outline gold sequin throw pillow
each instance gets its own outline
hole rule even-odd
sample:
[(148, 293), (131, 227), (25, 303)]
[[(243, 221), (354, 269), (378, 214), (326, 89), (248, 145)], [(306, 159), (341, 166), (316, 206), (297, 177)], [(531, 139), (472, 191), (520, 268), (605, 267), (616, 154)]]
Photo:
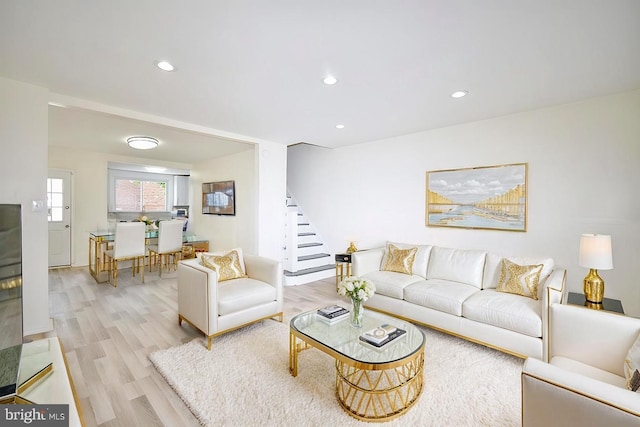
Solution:
[(635, 392), (640, 393), (640, 336), (639, 336), (627, 353), (624, 364), (624, 370), (628, 389)]
[(496, 290), (497, 291), (515, 294), (525, 296), (538, 301), (538, 290), (541, 272), (543, 268), (543, 264), (537, 265), (528, 265), (522, 266), (512, 262), (507, 259), (502, 259), (501, 274)]
[(233, 250), (221, 256), (209, 255), (201, 255), (201, 263), (206, 267), (215, 270), (218, 274), (218, 282), (239, 278), (247, 277), (244, 273), (237, 251)]
[(384, 271), (392, 271), (411, 275), (414, 261), (418, 248), (400, 249), (389, 243), (386, 255), (386, 261), (382, 269)]

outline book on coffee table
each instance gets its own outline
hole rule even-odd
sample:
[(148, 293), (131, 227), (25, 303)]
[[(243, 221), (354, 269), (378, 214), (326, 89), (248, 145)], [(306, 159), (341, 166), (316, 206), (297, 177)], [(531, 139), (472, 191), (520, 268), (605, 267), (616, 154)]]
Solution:
[(349, 310), (340, 306), (336, 305), (332, 305), (317, 310), (316, 315), (317, 318), (327, 323), (332, 324), (344, 319), (349, 316)]
[(359, 336), (360, 341), (377, 349), (381, 348), (390, 343), (402, 337), (406, 334), (406, 330), (404, 330), (388, 324), (383, 324), (378, 327), (365, 332)]

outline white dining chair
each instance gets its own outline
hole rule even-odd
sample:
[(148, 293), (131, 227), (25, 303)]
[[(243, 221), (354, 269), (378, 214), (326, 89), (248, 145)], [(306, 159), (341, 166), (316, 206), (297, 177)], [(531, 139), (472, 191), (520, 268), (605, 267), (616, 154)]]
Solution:
[(112, 249), (105, 251), (105, 260), (109, 273), (109, 281), (115, 287), (117, 287), (118, 268), (118, 261), (132, 260), (132, 273), (135, 278), (136, 272), (142, 271), (141, 277), (144, 284), (144, 276), (146, 251), (145, 244), (145, 235), (146, 227), (144, 223), (140, 222), (130, 222), (128, 223), (116, 223), (115, 237)]
[(169, 272), (170, 264), (170, 260), (174, 270), (177, 270), (177, 265), (182, 253), (183, 233), (182, 235), (184, 221), (180, 220), (168, 220), (166, 221), (160, 221), (158, 227), (158, 234), (157, 245), (149, 245), (148, 249), (149, 257), (149, 271), (151, 272), (154, 266), (159, 263), (159, 276), (162, 277), (163, 265)]

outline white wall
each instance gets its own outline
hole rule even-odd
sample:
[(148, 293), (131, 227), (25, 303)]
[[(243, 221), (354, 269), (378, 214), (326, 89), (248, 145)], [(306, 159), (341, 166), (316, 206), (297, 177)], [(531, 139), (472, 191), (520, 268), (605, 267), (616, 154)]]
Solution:
[(88, 266), (88, 244), (89, 232), (97, 230), (104, 230), (108, 228), (107, 209), (108, 195), (108, 161), (133, 164), (141, 164), (182, 169), (190, 169), (189, 164), (156, 161), (124, 156), (115, 156), (101, 153), (71, 149), (65, 147), (49, 146), (48, 167), (51, 168), (68, 170), (72, 172), (72, 198), (71, 202), (72, 212), (72, 251), (71, 258), (72, 266)]
[[(237, 154), (192, 165), (110, 155), (55, 146), (49, 147), (48, 168), (68, 170), (73, 173), (72, 182), (72, 266), (88, 266), (88, 237), (90, 231), (108, 229), (107, 204), (108, 181), (107, 167), (109, 161), (125, 163), (144, 164), (191, 170), (191, 197), (190, 228), (198, 237), (210, 241), (210, 250), (221, 250), (239, 246), (248, 252), (280, 259), (284, 225), (284, 203), (286, 192), (286, 146), (261, 141), (255, 148)], [(202, 182), (235, 179), (237, 198), (236, 202), (237, 216), (227, 216), (203, 215), (201, 208)]]
[(0, 158), (0, 179), (3, 184), (0, 188), (0, 203), (22, 204), (22, 247), (23, 261), (22, 265), (23, 287), (23, 329), (25, 335), (49, 331), (52, 326), (49, 314), (48, 279), (48, 232), (46, 208), (36, 212), (32, 211), (32, 201), (37, 200), (43, 201), (46, 207), (47, 150), (48, 138), (48, 128), (47, 111), (48, 93), (46, 89), (6, 79), (0, 77), (0, 147), (2, 151)]
[(261, 142), (256, 151), (255, 161), (258, 166), (256, 178), (256, 188), (258, 188), (258, 199), (257, 226), (260, 231), (258, 235), (258, 254), (273, 259), (281, 260), (283, 255), (284, 236), (285, 228), (286, 198), (287, 148), (280, 144)]
[[(190, 220), (197, 236), (210, 240), (210, 250), (217, 251), (240, 247), (248, 253), (256, 254), (278, 260), (282, 259), (282, 249), (284, 231), (286, 192), (286, 163), (287, 149), (284, 145), (263, 141), (259, 141), (252, 150), (194, 165), (191, 170), (191, 191), (194, 202)], [(221, 180), (235, 180), (236, 196), (236, 216), (202, 215), (202, 183)]]
[[(640, 199), (637, 188), (640, 183), (640, 90), (575, 103), (332, 150), (308, 146), (294, 146), (289, 149), (287, 185), (300, 206), (326, 239), (331, 252), (344, 251), (349, 240), (355, 239), (360, 248), (380, 246), (387, 240), (433, 243), (444, 246), (486, 249), (504, 254), (552, 256), (558, 265), (568, 270), (567, 283), (569, 291), (581, 291), (583, 279), (588, 270), (577, 265), (579, 237), (582, 233), (612, 234), (614, 270), (599, 272), (606, 284), (605, 297), (621, 299), (627, 315), (640, 316), (640, 286), (637, 280), (640, 257)], [(528, 162), (528, 232), (469, 230), (425, 226), (425, 171), (516, 163)]]
[[(256, 168), (254, 164), (254, 150), (248, 150), (236, 154), (195, 164), (191, 169), (191, 191), (193, 203), (190, 214), (190, 228), (200, 238), (209, 240), (210, 251), (217, 251), (240, 247), (248, 253), (257, 253), (256, 223), (257, 207), (257, 191), (255, 183)], [(202, 214), (202, 183), (235, 179), (236, 203), (236, 216), (223, 216)]]
[[(0, 178), (4, 184), (0, 190), (0, 203), (18, 203), (23, 205), (23, 253), (28, 255), (23, 258), (24, 335), (49, 331), (52, 326), (49, 316), (48, 273), (48, 228), (46, 210), (31, 212), (31, 200), (42, 200), (46, 205), (46, 180), (49, 168), (68, 170), (73, 173), (72, 189), (72, 266), (84, 266), (88, 265), (88, 233), (98, 228), (107, 229), (107, 165), (109, 161), (128, 163), (141, 163), (192, 170), (191, 164), (149, 161), (133, 158), (48, 146), (48, 90), (0, 77), (0, 147), (4, 153), (0, 160)], [(284, 222), (284, 208), (286, 189), (286, 146), (258, 140), (256, 149), (192, 167), (199, 183), (193, 183), (192, 190), (195, 232), (212, 241), (213, 249), (241, 246), (249, 252), (280, 259)], [(201, 210), (201, 182), (219, 179), (235, 179), (238, 192), (238, 215), (228, 222), (223, 222), (223, 217), (197, 215)]]

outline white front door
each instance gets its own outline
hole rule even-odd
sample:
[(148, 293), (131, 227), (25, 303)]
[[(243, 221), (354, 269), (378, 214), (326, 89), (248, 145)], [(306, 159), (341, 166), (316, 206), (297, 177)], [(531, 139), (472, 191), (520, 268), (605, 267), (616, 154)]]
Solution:
[(67, 171), (61, 171), (49, 170), (49, 176), (47, 180), (48, 233), (48, 251), (49, 267), (64, 266), (69, 266), (71, 263), (71, 208), (70, 204), (71, 176), (71, 172)]

